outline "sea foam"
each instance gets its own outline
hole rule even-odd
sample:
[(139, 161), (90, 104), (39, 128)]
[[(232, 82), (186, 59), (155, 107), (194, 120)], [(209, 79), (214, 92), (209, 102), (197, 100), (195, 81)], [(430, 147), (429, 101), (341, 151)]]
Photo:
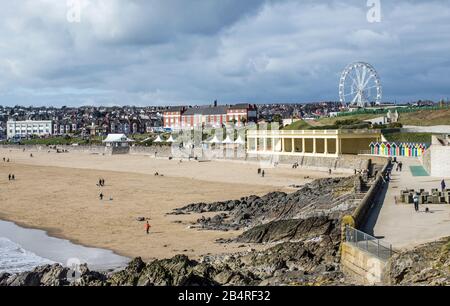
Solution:
[(43, 258), (31, 252), (24, 249), (18, 244), (6, 238), (0, 237), (0, 273), (6, 272), (11, 273), (18, 273), (31, 270), (38, 266), (49, 264), (53, 264), (54, 262), (45, 258)]

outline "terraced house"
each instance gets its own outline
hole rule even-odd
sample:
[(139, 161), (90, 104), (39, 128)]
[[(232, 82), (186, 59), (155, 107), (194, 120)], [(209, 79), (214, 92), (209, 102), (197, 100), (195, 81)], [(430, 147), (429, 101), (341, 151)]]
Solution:
[(223, 126), (226, 124), (233, 124), (238, 127), (245, 125), (249, 122), (256, 122), (257, 118), (257, 105), (245, 103), (233, 105), (217, 105), (216, 101), (213, 106), (202, 106), (190, 107), (188, 108), (183, 106), (167, 108), (163, 115), (164, 128), (168, 128), (173, 130), (188, 129), (192, 129), (202, 127), (218, 128)]

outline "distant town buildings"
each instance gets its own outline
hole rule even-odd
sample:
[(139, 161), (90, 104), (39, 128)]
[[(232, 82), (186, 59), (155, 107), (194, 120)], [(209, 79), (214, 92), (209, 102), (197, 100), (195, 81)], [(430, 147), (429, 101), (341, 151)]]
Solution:
[(204, 127), (218, 128), (231, 123), (238, 127), (246, 125), (249, 122), (256, 122), (258, 117), (257, 106), (253, 104), (245, 104), (247, 103), (232, 105), (218, 105), (216, 101), (213, 106), (182, 107), (184, 106), (175, 107), (171, 107), (166, 110), (163, 115), (164, 128), (173, 130), (190, 129)]
[(8, 120), (7, 123), (7, 139), (15, 138), (19, 138), (28, 137), (33, 135), (38, 136), (48, 136), (52, 134), (52, 121), (50, 120), (37, 121), (31, 120), (20, 121), (12, 120)]

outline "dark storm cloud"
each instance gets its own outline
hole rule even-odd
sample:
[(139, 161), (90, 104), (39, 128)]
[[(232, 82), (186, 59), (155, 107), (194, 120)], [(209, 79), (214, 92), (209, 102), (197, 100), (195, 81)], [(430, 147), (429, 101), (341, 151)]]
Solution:
[(224, 102), (287, 102), (337, 100), (337, 85), (340, 72), (350, 62), (360, 60), (373, 64), (381, 76), (386, 100), (405, 101), (422, 98), (438, 99), (450, 97), (450, 1), (397, 1), (381, 0), (382, 18), (381, 23), (369, 23), (366, 18), (368, 8), (365, 0), (340, 1), (302, 1), (174, 0), (166, 1), (84, 0), (80, 24), (66, 21), (66, 1), (40, 0), (13, 2), (1, 0), (0, 17), (0, 104), (69, 105), (92, 104), (162, 104), (209, 103), (215, 99)]

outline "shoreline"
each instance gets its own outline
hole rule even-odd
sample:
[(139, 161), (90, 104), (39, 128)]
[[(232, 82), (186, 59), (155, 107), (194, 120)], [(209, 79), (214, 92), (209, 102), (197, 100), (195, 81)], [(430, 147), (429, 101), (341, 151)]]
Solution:
[(71, 260), (78, 260), (81, 264), (85, 263), (91, 268), (98, 271), (114, 271), (126, 267), (129, 262), (132, 258), (120, 255), (114, 250), (89, 246), (79, 243), (74, 242), (73, 240), (55, 236), (43, 229), (30, 227), (21, 225), (16, 222), (0, 218), (0, 227), (2, 230), (0, 237), (5, 238), (18, 245), (26, 251), (30, 252), (42, 258), (65, 266)]

